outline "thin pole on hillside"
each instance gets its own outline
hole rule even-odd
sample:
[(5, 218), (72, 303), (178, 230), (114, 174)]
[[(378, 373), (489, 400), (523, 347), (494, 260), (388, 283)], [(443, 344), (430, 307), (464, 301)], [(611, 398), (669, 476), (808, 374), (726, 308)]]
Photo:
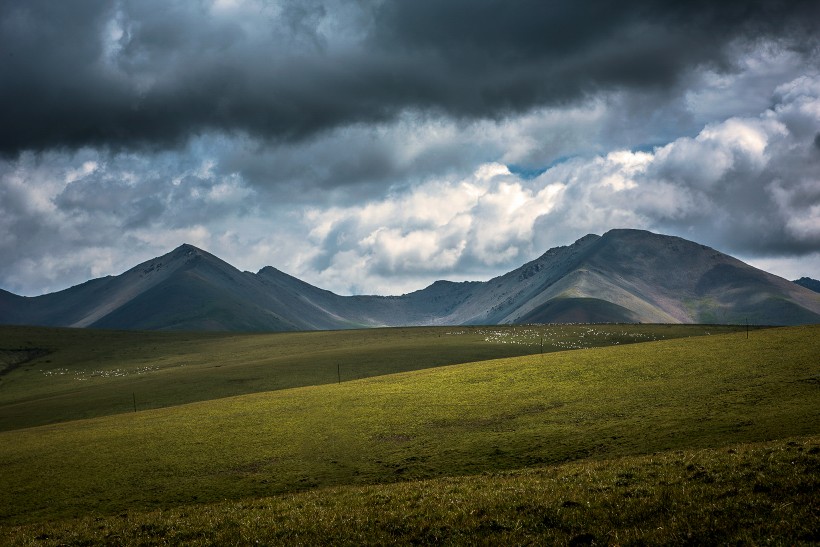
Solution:
[(750, 338), (749, 337), (749, 327), (748, 316), (746, 319), (746, 339)]
[(132, 396), (134, 412), (136, 413), (137, 411), (135, 395), (136, 394), (132, 392)]
[(339, 385), (341, 381), (340, 378), (340, 365), (341, 364), (337, 363), (337, 375)]

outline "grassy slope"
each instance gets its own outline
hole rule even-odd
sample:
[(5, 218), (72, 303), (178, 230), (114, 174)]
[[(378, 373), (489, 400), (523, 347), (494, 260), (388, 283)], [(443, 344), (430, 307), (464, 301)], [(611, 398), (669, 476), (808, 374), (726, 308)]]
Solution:
[[(300, 333), (244, 334), (170, 333), (12, 327), (0, 327), (0, 431), (71, 420), (133, 411), (134, 405), (141, 410), (250, 393), (321, 384), (451, 364), (540, 352), (540, 336), (545, 333), (544, 352), (576, 347), (586, 347), (732, 331), (734, 327), (611, 325), (594, 327), (574, 326), (558, 327), (406, 328)], [(21, 364), (14, 364), (26, 350), (37, 359)], [(6, 364), (14, 365), (9, 373), (3, 374)]]
[(2, 543), (12, 545), (184, 544), (189, 545), (326, 545), (453, 544), (475, 545), (572, 544), (660, 545), (757, 544), (810, 545), (820, 541), (820, 516), (817, 493), (820, 488), (820, 435), (711, 449), (674, 451), (600, 461), (592, 460), (506, 472), (361, 487), (345, 486), (266, 498), (179, 507), (149, 512), (130, 512), (108, 517), (87, 517), (34, 525), (0, 528)]
[(498, 471), (591, 458), (600, 459), (820, 433), (820, 396), (816, 358), (820, 352), (820, 326), (757, 331), (747, 340), (744, 333), (531, 356), (417, 371), (333, 385), (270, 392), (123, 415), (0, 433), (0, 492), (0, 519), (8, 523), (42, 521), (62, 517), (116, 513), (129, 509), (165, 508), (182, 504), (257, 497), (329, 486), (382, 483)]
[(534, 347), (479, 343), (479, 335), (468, 337), (441, 337), (426, 329), (383, 329), (379, 330), (264, 334), (143, 333), (85, 330), (28, 329), (0, 329), (0, 345), (8, 347), (39, 347), (54, 351), (0, 379), (0, 430), (27, 427), (51, 422), (133, 411), (134, 401), (141, 410), (248, 393), (330, 383), (357, 378), (467, 361), (531, 353)]

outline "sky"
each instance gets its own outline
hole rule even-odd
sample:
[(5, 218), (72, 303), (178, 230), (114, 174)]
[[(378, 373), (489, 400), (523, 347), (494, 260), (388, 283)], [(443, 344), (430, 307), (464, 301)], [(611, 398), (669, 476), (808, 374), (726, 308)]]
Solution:
[(0, 0), (0, 288), (31, 297), (98, 277), (117, 274), (188, 242), (246, 271), (270, 265), (337, 294), (402, 294), (439, 280), (485, 280), (515, 268), (554, 247), (616, 228), (640, 228), (697, 241), (788, 279), (820, 276), (820, 4), (816, 0), (756, 1), (445, 0)]

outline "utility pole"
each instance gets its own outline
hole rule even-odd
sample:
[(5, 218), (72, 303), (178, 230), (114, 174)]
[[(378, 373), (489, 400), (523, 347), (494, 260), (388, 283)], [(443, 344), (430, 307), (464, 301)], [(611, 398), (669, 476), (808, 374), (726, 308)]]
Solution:
[(132, 396), (134, 412), (136, 413), (137, 411), (135, 396), (135, 394), (136, 393), (132, 392)]
[(340, 365), (341, 364), (337, 363), (337, 375), (339, 385), (341, 381), (340, 378)]

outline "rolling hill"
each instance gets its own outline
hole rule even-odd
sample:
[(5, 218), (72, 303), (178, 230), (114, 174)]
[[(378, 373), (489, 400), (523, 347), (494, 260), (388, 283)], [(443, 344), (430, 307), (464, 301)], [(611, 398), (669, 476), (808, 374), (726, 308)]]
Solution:
[[(409, 537), (423, 544), (479, 544), (494, 532), (492, 544), (571, 544), (595, 515), (594, 536), (608, 539), (616, 527), (621, 545), (747, 544), (815, 545), (820, 527), (817, 510), (820, 459), (816, 354), (820, 348), (820, 325), (730, 333), (472, 362), (321, 385), (308, 385), (0, 432), (0, 536), (2, 545), (247, 544), (410, 544)], [(275, 353), (278, 338), (300, 338), (302, 350), (322, 345), (307, 341), (348, 333), (310, 333), (236, 336), (248, 343), (259, 337)], [(183, 335), (78, 331), (77, 338), (96, 336), (179, 340)], [(195, 381), (222, 359), (216, 356), (184, 369), (189, 380)], [(45, 378), (35, 370), (18, 370), (14, 380)], [(758, 456), (748, 460), (749, 443), (771, 442), (754, 449)], [(508, 533), (524, 529), (529, 536), (512, 542)], [(199, 334), (191, 338), (228, 339), (227, 335)], [(177, 368), (147, 372), (160, 379)], [(309, 517), (283, 524), (298, 513)], [(362, 529), (363, 536), (339, 536)], [(433, 525), (435, 534), (418, 536)], [(159, 352), (173, 358), (173, 347)], [(671, 326), (633, 327), (666, 330)]]
[(185, 244), (167, 254), (141, 264), (120, 275), (96, 279), (65, 290), (36, 297), (24, 297), (0, 290), (0, 324), (10, 324), (152, 330), (264, 331), (320, 330), (386, 326), (504, 324), (566, 322), (741, 323), (780, 325), (820, 323), (820, 295), (804, 287), (755, 268), (711, 248), (680, 238), (636, 230), (613, 230), (602, 235), (588, 235), (568, 246), (557, 247), (515, 270), (485, 282), (437, 282), (424, 289), (400, 296), (341, 296), (316, 287), (269, 266), (254, 274), (239, 270), (204, 250)]

